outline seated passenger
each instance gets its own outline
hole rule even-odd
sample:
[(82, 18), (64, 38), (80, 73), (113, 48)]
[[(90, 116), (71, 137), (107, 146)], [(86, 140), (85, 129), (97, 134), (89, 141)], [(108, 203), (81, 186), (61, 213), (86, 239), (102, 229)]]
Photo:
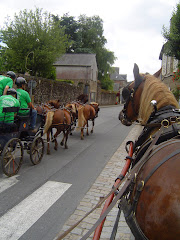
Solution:
[(0, 123), (8, 123), (10, 125), (14, 123), (14, 118), (16, 113), (17, 115), (17, 112), (3, 112), (3, 108), (8, 107), (20, 107), (20, 103), (19, 102), (16, 98), (17, 98), (17, 92), (14, 88), (10, 88), (8, 89), (7, 90), (7, 95), (4, 95), (0, 97)]
[(13, 87), (13, 83), (16, 77), (15, 73), (11, 71), (8, 71), (6, 75), (7, 76), (1, 75), (0, 76), (0, 96), (5, 95), (6, 95), (8, 89)]
[[(28, 92), (26, 91), (25, 90), (26, 85), (27, 83), (24, 77), (18, 77), (15, 82), (15, 83), (17, 86), (17, 97), (20, 103), (20, 108), (31, 108), (32, 110), (32, 112), (30, 116), (30, 124), (29, 129), (33, 132), (37, 132), (37, 129), (35, 129), (36, 125), (37, 112), (34, 107), (31, 101), (31, 99)], [(22, 110), (20, 109), (18, 114), (21, 116), (26, 116), (28, 115), (30, 111), (28, 110)]]

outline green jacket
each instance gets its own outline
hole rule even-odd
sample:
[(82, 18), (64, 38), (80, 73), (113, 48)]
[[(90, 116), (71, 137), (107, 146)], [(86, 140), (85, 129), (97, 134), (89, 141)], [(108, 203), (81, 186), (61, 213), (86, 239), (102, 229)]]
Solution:
[(12, 96), (10, 95), (4, 95), (0, 97), (0, 122), (10, 123), (14, 122), (14, 115), (15, 113), (13, 112), (3, 113), (3, 108), (6, 107), (20, 107), (20, 104), (18, 100)]
[(12, 88), (13, 84), (13, 80), (11, 78), (1, 75), (0, 76), (0, 96), (2, 96), (5, 88), (7, 86), (9, 86), (9, 88)]
[[(16, 89), (17, 93), (17, 99), (19, 100), (20, 104), (20, 108), (29, 108), (28, 107), (28, 103), (32, 102), (31, 101), (31, 99), (28, 92), (24, 90), (19, 88), (20, 89)], [(27, 115), (29, 111), (30, 110), (22, 110), (20, 109), (19, 111), (19, 115)]]

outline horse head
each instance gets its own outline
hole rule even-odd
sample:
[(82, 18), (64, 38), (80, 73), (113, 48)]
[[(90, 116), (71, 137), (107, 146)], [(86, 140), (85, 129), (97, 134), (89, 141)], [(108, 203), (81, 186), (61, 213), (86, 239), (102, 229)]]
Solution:
[(96, 102), (91, 102), (90, 105), (94, 107), (96, 115), (97, 118), (98, 115), (99, 110), (100, 112), (99, 104)]
[(52, 106), (57, 109), (60, 108), (61, 104), (59, 99), (55, 100), (52, 100), (48, 101), (48, 104)]
[(65, 106), (65, 108), (69, 109), (72, 114), (74, 121), (78, 116), (78, 112), (77, 107), (75, 103), (67, 103)]
[(160, 75), (161, 69), (153, 75), (147, 74), (140, 74), (137, 64), (135, 63), (133, 73), (134, 71), (134, 76), (135, 80), (124, 88), (123, 87), (122, 95), (125, 101), (123, 109), (119, 115), (119, 119), (124, 125), (129, 126), (136, 120), (140, 120), (142, 125), (146, 124), (154, 110), (154, 109), (151, 103), (154, 99), (157, 103), (157, 110), (170, 105), (178, 108), (179, 106), (174, 96), (165, 84), (159, 79), (156, 77)]
[(135, 121), (138, 119), (139, 107), (140, 103), (140, 99), (143, 87), (144, 79), (144, 75), (140, 74), (139, 71), (137, 64), (134, 64), (134, 68), (133, 71), (135, 80), (131, 83), (127, 85), (127, 86), (123, 88), (122, 95), (125, 102), (123, 109), (120, 113), (119, 115), (119, 119), (124, 125), (129, 126)]
[(68, 108), (72, 113), (76, 114), (77, 109), (75, 104), (73, 103), (69, 103), (67, 104), (66, 104), (65, 108)]

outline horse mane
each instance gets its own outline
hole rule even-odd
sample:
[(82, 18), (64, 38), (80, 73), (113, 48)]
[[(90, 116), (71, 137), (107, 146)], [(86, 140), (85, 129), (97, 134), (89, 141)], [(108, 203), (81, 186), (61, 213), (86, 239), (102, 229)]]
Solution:
[(52, 124), (54, 113), (54, 111), (50, 111), (47, 113), (46, 122), (44, 126), (44, 134), (48, 132), (48, 130)]
[(143, 90), (141, 96), (140, 103), (139, 114), (138, 118), (139, 118), (142, 124), (146, 124), (153, 110), (153, 108), (150, 103), (152, 100), (156, 100), (157, 102), (157, 110), (165, 106), (171, 105), (177, 108), (179, 108), (178, 102), (177, 101), (174, 96), (168, 88), (167, 85), (160, 80), (155, 77), (151, 75), (145, 75), (145, 82)]
[(96, 102), (90, 102), (90, 106), (91, 104), (94, 105), (98, 106), (100, 105)]

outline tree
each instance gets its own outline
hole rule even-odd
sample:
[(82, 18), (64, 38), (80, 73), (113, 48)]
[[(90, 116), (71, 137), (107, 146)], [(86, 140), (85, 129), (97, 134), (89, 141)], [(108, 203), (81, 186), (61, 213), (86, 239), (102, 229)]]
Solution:
[(7, 21), (5, 28), (0, 30), (2, 41), (7, 45), (4, 47), (6, 60), (6, 64), (5, 66), (6, 70), (13, 70), (22, 73), (29, 71), (31, 75), (35, 75), (43, 77), (54, 77), (54, 72), (53, 63), (55, 62), (56, 58), (65, 53), (69, 43), (66, 34), (64, 33), (64, 29), (59, 27), (59, 25), (55, 22), (50, 14), (46, 12), (42, 13), (42, 9), (37, 8), (34, 12), (32, 10), (28, 11), (26, 10), (22, 11), (17, 15), (15, 14), (13, 21)]
[(163, 35), (167, 42), (165, 45), (165, 51), (168, 55), (173, 56), (177, 59), (180, 60), (180, 4), (177, 4), (176, 9), (173, 11), (171, 20), (170, 21), (170, 28), (165, 28), (167, 27), (163, 26)]

